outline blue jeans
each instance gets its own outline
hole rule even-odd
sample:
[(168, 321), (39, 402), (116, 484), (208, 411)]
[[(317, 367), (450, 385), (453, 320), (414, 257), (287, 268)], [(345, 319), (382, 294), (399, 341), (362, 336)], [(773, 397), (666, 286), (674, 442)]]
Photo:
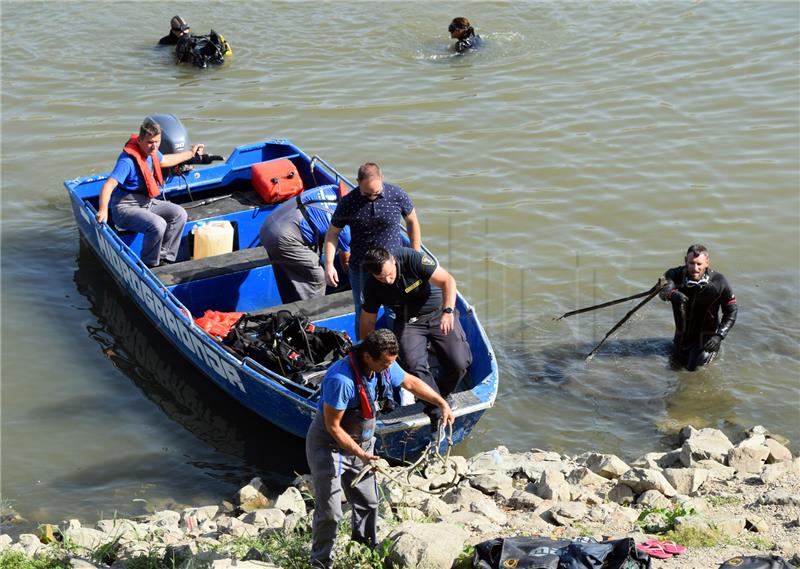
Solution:
[[(370, 278), (369, 272), (361, 271), (356, 271), (351, 268), (349, 272), (349, 277), (352, 293), (355, 311), (355, 331), (357, 339), (362, 340), (358, 337), (359, 333), (361, 307), (363, 303), (363, 290), (366, 279)], [(395, 313), (384, 305), (384, 327), (393, 330), (395, 319)]]

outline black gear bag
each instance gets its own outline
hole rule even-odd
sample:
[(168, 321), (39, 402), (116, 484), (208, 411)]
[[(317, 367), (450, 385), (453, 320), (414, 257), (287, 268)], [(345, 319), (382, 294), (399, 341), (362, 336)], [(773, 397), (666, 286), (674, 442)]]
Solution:
[(223, 36), (212, 29), (208, 35), (201, 35), (185, 34), (179, 38), (175, 51), (178, 62), (190, 63), (200, 68), (205, 68), (210, 64), (214, 64), (218, 65), (224, 62), (225, 55), (229, 53), (230, 49)]
[(503, 569), (510, 567), (521, 569), (649, 569), (651, 565), (649, 556), (637, 550), (634, 541), (630, 538), (598, 542), (590, 538), (580, 538), (572, 540), (535, 536), (533, 537), (519, 537), (497, 538), (476, 544), (473, 560), (473, 569)]
[(234, 325), (222, 342), (239, 354), (250, 358), (258, 362), (268, 369), (301, 385), (307, 385), (333, 362), (345, 356), (353, 344), (346, 333), (313, 324), (303, 313), (294, 314), (286, 309), (274, 313), (250, 315), (245, 313)]

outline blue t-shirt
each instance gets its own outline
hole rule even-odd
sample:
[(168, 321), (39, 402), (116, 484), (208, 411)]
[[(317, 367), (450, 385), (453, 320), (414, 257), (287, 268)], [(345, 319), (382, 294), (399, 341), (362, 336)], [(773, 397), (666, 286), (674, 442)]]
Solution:
[[(133, 157), (123, 151), (120, 154), (113, 170), (109, 176), (118, 182), (118, 188), (127, 192), (147, 192), (144, 181), (140, 174)], [(152, 159), (149, 155), (146, 160), (148, 167), (152, 168)], [(159, 159), (163, 159), (163, 154), (157, 150)]]
[[(326, 373), (321, 386), (321, 394), (318, 404), (318, 411), (322, 412), (325, 403), (338, 411), (360, 407), (360, 403), (356, 389), (355, 377), (348, 356), (334, 363)], [(396, 361), (388, 368), (390, 387), (395, 388), (401, 385), (405, 376), (405, 372)], [(372, 400), (376, 399), (377, 375), (374, 373), (368, 378), (363, 375), (363, 370), (359, 369), (367, 391)], [(358, 356), (354, 354), (354, 360), (358, 363)]]
[(458, 40), (454, 47), (455, 51), (459, 54), (463, 54), (469, 51), (475, 50), (481, 48), (485, 44), (484, 40), (479, 36), (475, 35), (464, 39)]
[[(300, 200), (305, 206), (306, 215), (311, 222), (310, 226), (304, 215), (299, 222), (299, 229), (304, 242), (312, 247), (322, 244), (334, 213), (338, 204), (338, 186), (330, 185), (308, 190), (300, 194)], [(340, 251), (350, 251), (350, 244), (351, 236), (349, 227), (345, 227), (339, 234), (338, 247)]]
[(363, 196), (357, 188), (342, 198), (332, 217), (331, 224), (340, 229), (348, 225), (351, 229), (351, 257), (349, 263), (351, 270), (360, 271), (361, 260), (368, 250), (374, 247), (382, 247), (390, 251), (403, 245), (400, 220), (410, 214), (414, 208), (412, 201), (403, 189), (390, 184), (384, 184), (382, 192), (379, 197), (372, 201)]

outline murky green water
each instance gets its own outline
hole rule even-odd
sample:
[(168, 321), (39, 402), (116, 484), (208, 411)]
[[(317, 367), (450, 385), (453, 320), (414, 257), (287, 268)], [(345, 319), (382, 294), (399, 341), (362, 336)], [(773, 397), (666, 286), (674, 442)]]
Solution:
[[(630, 456), (660, 447), (678, 425), (717, 426), (729, 431), (760, 423), (800, 444), (800, 301), (800, 9), (796, 2), (508, 3), (53, 3), (2, 2), (2, 495), (30, 522), (133, 514), (170, 504), (217, 502), (257, 474), (280, 483), (304, 466), (300, 445), (223, 400), (148, 326), (79, 244), (62, 179), (110, 170), (119, 147), (147, 113), (175, 113), (210, 152), (226, 154), (236, 145), (284, 136), (352, 176), (363, 161), (381, 162), (388, 180), (407, 188), (418, 208), (425, 241), (440, 257), (479, 312), (498, 354), (502, 384), (497, 403), (458, 452), (469, 454), (501, 444), (517, 450), (543, 446), (570, 453), (590, 449)], [(651, 302), (587, 365), (582, 357), (630, 307), (622, 306), (556, 323), (552, 318), (570, 309), (646, 290), (696, 240), (710, 246), (713, 264), (729, 278), (740, 301), (740, 316), (719, 360), (708, 370), (693, 374), (670, 371), (665, 356), (672, 331), (669, 307)], [(174, 65), (169, 52), (152, 47), (177, 11), (201, 33), (213, 26), (231, 42), (235, 56), (225, 67), (201, 71)], [(486, 51), (459, 59), (448, 56), (446, 26), (455, 15), (467, 15), (489, 43)]]

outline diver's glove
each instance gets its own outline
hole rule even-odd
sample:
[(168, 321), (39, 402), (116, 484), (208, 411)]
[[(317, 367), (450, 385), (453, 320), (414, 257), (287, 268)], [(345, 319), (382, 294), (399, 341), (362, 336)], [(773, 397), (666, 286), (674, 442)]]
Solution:
[(209, 164), (214, 161), (221, 161), (225, 160), (224, 156), (212, 154), (195, 154), (190, 162), (194, 164)]
[(669, 297), (670, 302), (674, 305), (680, 307), (688, 302), (688, 297), (683, 293), (678, 290), (673, 290)]
[(707, 340), (703, 346), (703, 350), (707, 352), (714, 352), (718, 350), (720, 346), (723, 339), (721, 335), (714, 334)]

